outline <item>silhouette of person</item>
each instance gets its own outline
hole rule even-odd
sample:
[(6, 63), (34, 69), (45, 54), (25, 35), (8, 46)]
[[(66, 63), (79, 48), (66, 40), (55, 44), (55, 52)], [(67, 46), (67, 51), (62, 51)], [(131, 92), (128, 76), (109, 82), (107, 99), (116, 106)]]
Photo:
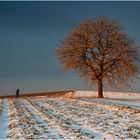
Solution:
[(19, 91), (21, 90), (17, 89), (16, 92), (16, 96), (18, 99), (19, 95)]

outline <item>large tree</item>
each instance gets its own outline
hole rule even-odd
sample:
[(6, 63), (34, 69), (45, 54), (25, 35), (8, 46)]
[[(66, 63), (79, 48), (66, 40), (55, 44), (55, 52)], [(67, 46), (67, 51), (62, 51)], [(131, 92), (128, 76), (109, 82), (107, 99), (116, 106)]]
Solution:
[(98, 82), (98, 97), (103, 99), (103, 81), (107, 81), (105, 83), (112, 85), (125, 84), (130, 83), (128, 82), (132, 80), (137, 77), (138, 70), (138, 66), (137, 64), (139, 60), (138, 55), (138, 51), (133, 39), (131, 39), (128, 35), (123, 29), (119, 22), (109, 19), (105, 17), (99, 17), (96, 19), (91, 19), (84, 22), (74, 28), (72, 32), (70, 32), (62, 42), (61, 46), (57, 50), (57, 54), (58, 58), (63, 65), (65, 69), (72, 69), (76, 71), (81, 76), (93, 82)]

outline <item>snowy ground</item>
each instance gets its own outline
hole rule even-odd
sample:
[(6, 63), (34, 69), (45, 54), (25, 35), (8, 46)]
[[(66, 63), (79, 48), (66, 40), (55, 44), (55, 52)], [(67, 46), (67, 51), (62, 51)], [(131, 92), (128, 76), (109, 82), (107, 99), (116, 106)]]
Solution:
[(7, 128), (8, 122), (8, 111), (7, 100), (6, 99), (4, 100), (2, 106), (3, 104), (2, 112), (0, 114), (0, 139), (6, 139), (8, 134), (8, 126)]
[[(116, 92), (108, 92), (106, 91), (103, 93), (105, 98), (109, 98), (122, 99), (126, 99), (130, 100), (128, 99), (133, 100), (131, 99), (135, 100), (136, 99), (140, 101), (140, 93), (130, 93)], [(74, 95), (72, 96), (75, 97), (97, 97), (98, 94), (97, 91), (75, 91)], [(67, 96), (69, 95), (69, 97), (71, 93), (70, 92)]]
[(127, 107), (140, 109), (140, 100), (138, 99), (139, 100), (129, 99), (115, 99), (107, 98), (101, 99), (95, 98), (91, 99), (93, 98), (88, 99), (90, 98), (76, 98), (83, 101), (93, 102), (98, 103), (111, 105), (118, 106), (118, 105), (124, 107), (124, 106)]
[[(12, 98), (7, 99), (9, 100), (4, 100), (3, 107), (2, 115), (0, 115), (0, 132), (0, 139), (8, 138), (11, 139), (72, 139), (113, 139), (111, 140), (118, 139), (130, 139), (128, 140), (136, 139), (140, 139), (140, 105), (139, 101), (134, 102), (130, 102), (130, 99), (126, 101), (125, 99), (108, 99), (86, 98), (78, 98), (74, 99), (66, 98), (50, 98), (42, 97), (44, 98), (36, 97), (32, 98), (26, 98), (18, 98), (20, 99)], [(2, 128), (5, 127), (5, 129)]]

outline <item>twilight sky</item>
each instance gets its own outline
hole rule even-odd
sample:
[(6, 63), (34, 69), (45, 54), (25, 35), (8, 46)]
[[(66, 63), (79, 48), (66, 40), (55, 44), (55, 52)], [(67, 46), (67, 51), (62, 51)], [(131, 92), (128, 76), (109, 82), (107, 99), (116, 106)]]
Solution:
[[(72, 71), (64, 72), (60, 64), (57, 60), (55, 53), (55, 49), (59, 47), (61, 39), (62, 41), (67, 34), (67, 33), (71, 31), (74, 26), (85, 20), (89, 18), (95, 18), (98, 16), (106, 16), (113, 19), (120, 21), (124, 25), (125, 29), (131, 37), (135, 39), (136, 44), (140, 46), (140, 2), (75, 2), (69, 2), (0, 2), (0, 95), (15, 94), (16, 88), (20, 88), (22, 93), (26, 93), (42, 91), (51, 91), (71, 89), (82, 90), (97, 90), (94, 86), (88, 85)], [(140, 92), (140, 74), (138, 79), (134, 82), (131, 89), (127, 88), (121, 91)], [(105, 90), (111, 90), (106, 87)]]

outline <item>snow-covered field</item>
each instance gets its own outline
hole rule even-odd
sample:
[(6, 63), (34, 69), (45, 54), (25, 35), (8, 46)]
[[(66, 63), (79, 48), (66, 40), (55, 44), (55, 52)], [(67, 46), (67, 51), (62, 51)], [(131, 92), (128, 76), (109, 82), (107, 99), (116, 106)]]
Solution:
[[(139, 99), (140, 101), (140, 93), (130, 93), (126, 92), (128, 93), (118, 92), (109, 92), (105, 91), (104, 93), (104, 97), (106, 98), (110, 98), (125, 99)], [(74, 94), (73, 92), (69, 92), (64, 95), (66, 97), (73, 97), (71, 98), (80, 97), (97, 97), (98, 94), (97, 91), (74, 91)]]
[[(130, 102), (130, 100), (125, 101), (125, 100), (108, 99), (86, 98), (81, 98), (79, 97), (75, 99), (65, 98), (51, 98), (41, 97), (43, 98), (37, 97), (30, 97), (26, 98), (18, 98), (20, 99), (12, 98), (7, 99), (9, 100), (4, 99), (4, 106), (8, 105), (7, 111), (8, 115), (8, 129), (7, 138), (12, 139), (72, 139), (113, 139), (111, 140), (118, 139), (140, 139), (140, 104), (138, 99), (136, 102)], [(0, 139), (5, 138), (2, 134), (6, 131), (3, 131), (3, 133), (0, 133)], [(3, 106), (4, 110), (7, 108)], [(2, 116), (6, 116), (6, 113)]]
[(2, 112), (0, 114), (0, 139), (6, 139), (8, 135), (8, 126), (7, 128), (8, 124), (8, 117), (9, 119), (8, 114), (8, 109), (7, 100), (6, 99), (2, 101)]

